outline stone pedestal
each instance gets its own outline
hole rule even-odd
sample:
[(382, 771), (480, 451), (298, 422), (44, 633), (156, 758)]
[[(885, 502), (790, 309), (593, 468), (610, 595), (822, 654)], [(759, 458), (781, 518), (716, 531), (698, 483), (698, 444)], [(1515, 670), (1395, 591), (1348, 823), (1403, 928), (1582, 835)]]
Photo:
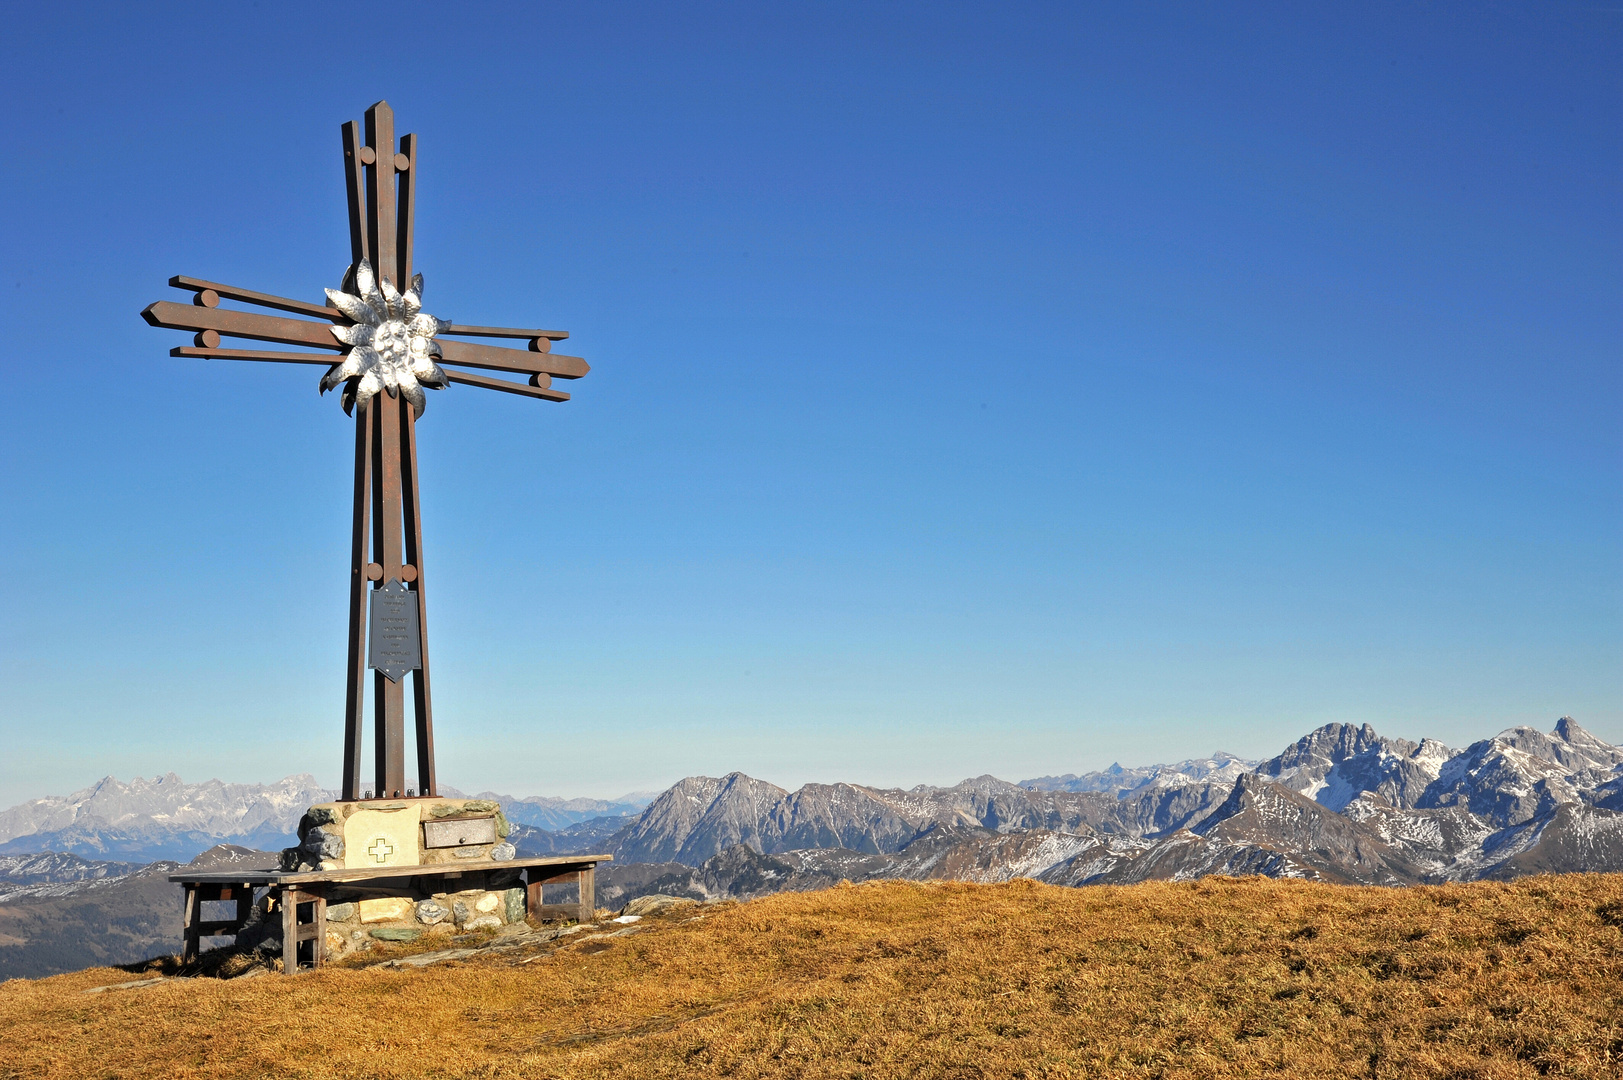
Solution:
[(341, 801), (311, 806), (301, 820), (298, 832), (300, 844), (282, 852), (282, 869), (289, 871), (356, 869), (377, 867), (474, 865), (511, 860), (516, 852), (506, 839), (511, 829), (497, 802), (485, 800), (426, 798)]
[[(310, 806), (298, 825), (299, 845), (282, 851), (282, 871), (297, 872), (425, 867), (424, 876), (398, 876), (354, 886), (335, 885), (324, 889), (323, 952), (328, 957), (340, 955), (369, 940), (410, 941), (425, 936), (497, 928), (526, 918), (526, 888), (519, 868), (502, 865), (515, 858), (515, 849), (506, 839), (511, 829), (497, 802), (476, 799), (412, 798), (339, 801)], [(272, 935), (279, 920), (265, 920)]]
[[(299, 844), (282, 852), (280, 870), (178, 874), (170, 878), (186, 887), (186, 959), (195, 959), (203, 936), (234, 934), (240, 947), (280, 954), (289, 973), (380, 941), (414, 941), (422, 937), (497, 929), (532, 917), (592, 920), (595, 916), (595, 867), (611, 855), (531, 856), (518, 860), (504, 813), (494, 800), (434, 798), (335, 801), (309, 807), (298, 825)], [(579, 897), (571, 903), (544, 905), (543, 891), (546, 886), (575, 886)], [(202, 904), (237, 901), (235, 918), (204, 921)], [(249, 902), (259, 888), (265, 890), (256, 904)]]

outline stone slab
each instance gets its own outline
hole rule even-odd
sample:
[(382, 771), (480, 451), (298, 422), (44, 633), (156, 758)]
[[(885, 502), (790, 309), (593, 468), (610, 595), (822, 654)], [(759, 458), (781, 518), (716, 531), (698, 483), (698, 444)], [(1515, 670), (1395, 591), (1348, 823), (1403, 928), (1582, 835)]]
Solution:
[(421, 851), (419, 839), (420, 806), (412, 802), (397, 804), (398, 809), (356, 809), (344, 820), (344, 867), (348, 869), (421, 865)]
[(360, 919), (363, 924), (372, 923), (402, 921), (409, 918), (415, 913), (416, 901), (406, 897), (385, 897), (359, 901)]
[(497, 843), (497, 826), (494, 816), (468, 818), (450, 818), (424, 822), (423, 829), (426, 848), (447, 848), (474, 845), (493, 845)]

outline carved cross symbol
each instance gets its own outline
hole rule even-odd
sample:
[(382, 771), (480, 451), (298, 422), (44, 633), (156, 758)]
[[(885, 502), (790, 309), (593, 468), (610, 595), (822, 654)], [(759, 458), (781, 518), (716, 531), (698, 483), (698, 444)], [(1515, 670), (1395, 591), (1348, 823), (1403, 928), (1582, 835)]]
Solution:
[[(381, 101), (366, 112), (365, 142), (355, 121), (342, 125), (352, 262), (339, 291), (330, 291), (327, 305), (275, 296), (185, 276), (171, 277), (170, 285), (194, 293), (192, 305), (158, 301), (141, 312), (151, 326), (196, 331), (195, 345), (172, 348), (172, 356), (319, 365), (329, 369), (321, 388), (343, 385), (346, 411), (353, 407), (356, 423), (355, 491), (345, 731), (343, 800), (360, 798), (369, 591), (395, 581), (406, 583), (417, 604), (420, 666), (412, 670), (419, 793), (436, 795), (415, 431), (425, 386), (436, 389), (449, 382), (554, 401), (568, 401), (569, 394), (550, 388), (552, 378), (576, 379), (590, 370), (582, 358), (551, 353), (552, 342), (568, 338), (567, 332), (453, 324), (420, 313), (422, 281), (412, 275), (414, 200), (420, 173), (417, 135), (405, 134), (396, 145), (392, 109)], [(403, 672), (374, 674), (375, 775), (378, 798), (398, 798), (406, 793)], [(303, 346), (307, 351), (287, 352), (220, 348), (222, 336)], [(461, 340), (465, 338), (528, 339), (529, 351)], [(529, 375), (525, 385), (462, 370), (469, 367)], [(301, 319), (222, 307), (223, 300), (291, 313)]]
[(374, 842), (367, 852), (380, 863), (385, 862), (395, 849), (388, 841), (387, 837), (380, 836), (376, 838)]

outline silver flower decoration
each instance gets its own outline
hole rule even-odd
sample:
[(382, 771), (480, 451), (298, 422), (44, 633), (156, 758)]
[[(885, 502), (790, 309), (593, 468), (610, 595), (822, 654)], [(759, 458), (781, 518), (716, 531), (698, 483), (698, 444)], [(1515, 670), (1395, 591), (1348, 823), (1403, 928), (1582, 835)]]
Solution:
[(407, 291), (400, 293), (387, 278), (379, 280), (368, 261), (362, 259), (354, 269), (354, 285), (359, 296), (333, 289), (325, 290), (331, 305), (353, 321), (353, 325), (332, 327), (333, 336), (352, 347), (320, 381), (322, 394), (344, 383), (341, 401), (347, 415), (357, 403), (365, 404), (382, 389), (392, 396), (400, 394), (414, 406), (415, 415), (420, 417), (426, 404), (422, 386), (439, 389), (449, 384), (446, 374), (434, 360), (443, 354), (434, 337), (452, 325), (421, 311), (422, 274), (414, 275)]

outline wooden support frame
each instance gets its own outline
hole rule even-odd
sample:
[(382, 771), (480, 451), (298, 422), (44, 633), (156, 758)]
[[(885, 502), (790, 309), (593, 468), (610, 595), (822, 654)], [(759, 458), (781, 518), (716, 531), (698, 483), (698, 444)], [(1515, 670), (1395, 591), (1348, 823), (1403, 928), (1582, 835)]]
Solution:
[(578, 884), (579, 896), (573, 912), (577, 921), (582, 924), (594, 922), (596, 918), (595, 889), (595, 864), (585, 864), (560, 873), (556, 867), (532, 867), (526, 871), (526, 910), (532, 915), (538, 915), (551, 906), (544, 904), (544, 887), (549, 884)]
[[(311, 941), (309, 968), (321, 968), (324, 958), (326, 926), (326, 896), (324, 890), (283, 885), (278, 894), (278, 904), (282, 918), (283, 970), (286, 974), (296, 973), (303, 965), (300, 955), (302, 944)], [(310, 905), (312, 917), (307, 921), (300, 918), (300, 907)]]
[[(267, 888), (281, 924), (283, 972), (291, 974), (307, 968), (318, 968), (325, 963), (327, 906), (334, 889), (346, 899), (358, 891), (378, 895), (404, 895), (435, 891), (432, 881), (448, 883), (472, 876), (489, 883), (483, 874), (522, 871), (527, 897), (527, 913), (533, 916), (546, 912), (588, 923), (595, 921), (595, 865), (613, 860), (610, 854), (567, 856), (531, 856), (505, 861), (456, 866), (426, 866), (362, 867), (317, 871), (250, 870), (227, 872), (195, 872), (169, 875), (168, 880), (183, 886), (183, 963), (198, 959), (201, 937), (237, 934), (251, 920), (255, 888)], [(575, 904), (543, 906), (541, 889), (548, 884), (578, 884), (581, 896)], [(201, 919), (201, 903), (233, 899), (236, 903), (235, 919), (210, 921)]]
[(182, 964), (189, 963), (197, 959), (200, 951), (201, 925), (201, 887), (188, 884), (185, 888), (183, 904), (182, 951)]
[[(182, 964), (194, 962), (201, 954), (201, 939), (207, 937), (236, 936), (251, 918), (254, 887), (251, 883), (187, 883), (184, 888), (182, 942)], [(235, 901), (234, 918), (220, 920), (203, 920), (202, 915), (202, 903)]]
[(365, 174), (361, 154), (363, 142), (359, 125), (352, 120), (341, 125), (341, 130), (346, 178), (346, 193), (349, 212), (349, 221), (352, 250), (352, 264), (371, 259), (364, 213), (366, 202), (364, 183)]

